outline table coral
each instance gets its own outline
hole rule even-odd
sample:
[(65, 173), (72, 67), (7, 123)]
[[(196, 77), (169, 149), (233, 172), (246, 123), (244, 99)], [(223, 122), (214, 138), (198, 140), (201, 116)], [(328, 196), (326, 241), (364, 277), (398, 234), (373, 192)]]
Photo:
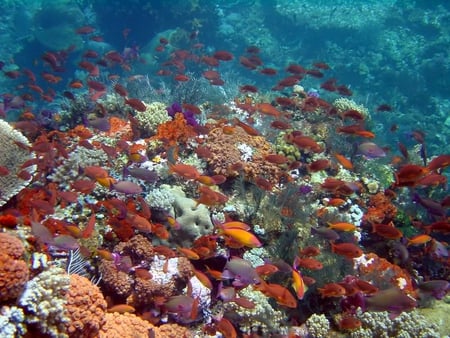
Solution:
[(70, 337), (97, 337), (100, 329), (105, 321), (104, 317), (106, 310), (106, 302), (99, 288), (86, 278), (75, 274), (70, 275), (70, 288), (66, 296), (67, 301), (65, 308), (69, 321), (65, 323), (66, 329)]
[[(222, 128), (216, 128), (210, 131), (205, 145), (208, 147), (212, 154), (207, 160), (212, 169), (215, 174), (220, 174), (229, 177), (235, 177), (239, 175), (239, 171), (234, 168), (241, 166), (247, 179), (253, 179), (257, 177), (263, 177), (274, 183), (278, 183), (278, 178), (281, 172), (278, 166), (274, 164), (264, 160), (264, 156), (274, 152), (270, 143), (262, 136), (252, 136), (248, 134), (241, 128), (236, 126), (231, 134), (224, 133)], [(247, 161), (243, 160), (243, 155), (239, 147), (244, 144), (252, 148), (252, 152), (251, 161)]]
[(15, 237), (5, 233), (0, 233), (0, 302), (17, 298), (20, 294), (29, 278), (29, 271), (27, 263), (20, 259), (24, 252), (24, 248), (21, 241)]
[(38, 329), (43, 333), (51, 337), (62, 337), (67, 335), (62, 334), (65, 330), (66, 324), (69, 320), (65, 308), (67, 301), (66, 295), (70, 287), (70, 280), (69, 276), (63, 269), (56, 267), (51, 268), (42, 272), (26, 283), (24, 291), (20, 297), (18, 303), (27, 313), (26, 322), (29, 324), (35, 324)]
[[(31, 145), (28, 140), (23, 134), (16, 130), (7, 122), (3, 120), (0, 120), (0, 143), (2, 147), (0, 151), (0, 166), (7, 168), (9, 173), (6, 175), (0, 175), (0, 206), (4, 205), (10, 198), (14, 196), (29, 184), (36, 169), (35, 165), (22, 169), (27, 171), (31, 176), (30, 178), (25, 180), (18, 177), (16, 174), (22, 171), (21, 166), (24, 162), (35, 157), (34, 153), (25, 148)], [(22, 144), (26, 147), (20, 146)]]

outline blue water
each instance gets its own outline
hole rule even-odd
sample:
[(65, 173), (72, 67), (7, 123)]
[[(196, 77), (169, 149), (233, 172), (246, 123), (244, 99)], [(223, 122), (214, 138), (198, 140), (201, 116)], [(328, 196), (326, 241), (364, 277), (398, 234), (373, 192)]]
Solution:
[[(425, 131), (429, 154), (448, 151), (450, 120), (445, 124), (450, 106), (448, 95), (450, 68), (448, 55), (449, 45), (449, 4), (444, 1), (378, 1), (200, 1), (124, 1), (113, 3), (109, 1), (82, 2), (70, 1), (26, 1), (2, 2), (1, 59), (5, 62), (31, 69), (37, 73), (43, 70), (40, 58), (43, 52), (60, 50), (74, 44), (77, 48), (65, 64), (64, 82), (56, 89), (62, 89), (69, 79), (75, 75), (77, 52), (91, 47), (102, 53), (112, 49), (120, 51), (127, 47), (138, 48), (148, 62), (135, 64), (131, 73), (154, 74), (161, 56), (154, 52), (155, 37), (178, 30), (179, 36), (174, 44), (178, 48), (188, 48), (190, 34), (196, 34), (195, 41), (204, 45), (205, 53), (220, 49), (231, 51), (236, 57), (243, 54), (247, 46), (256, 44), (260, 49), (264, 65), (280, 69), (292, 62), (307, 66), (318, 59), (329, 64), (332, 69), (326, 73), (326, 78), (335, 77), (353, 90), (353, 100), (367, 106), (371, 112), (373, 128), (386, 145), (399, 141), (408, 144), (408, 133), (415, 129)], [(231, 72), (241, 82), (255, 84), (263, 90), (269, 90), (275, 80), (255, 75), (235, 63), (222, 67), (221, 72)], [(95, 43), (72, 32), (82, 25), (93, 25), (105, 43)], [(393, 111), (377, 113), (374, 109), (383, 102), (392, 106)], [(11, 92), (10, 83), (5, 80), (1, 82), (3, 92)], [(314, 81), (303, 86), (319, 87), (320, 82)], [(395, 133), (388, 131), (395, 124), (399, 128)], [(128, 36), (124, 36), (124, 29), (129, 29)], [(330, 93), (322, 93), (327, 99)]]

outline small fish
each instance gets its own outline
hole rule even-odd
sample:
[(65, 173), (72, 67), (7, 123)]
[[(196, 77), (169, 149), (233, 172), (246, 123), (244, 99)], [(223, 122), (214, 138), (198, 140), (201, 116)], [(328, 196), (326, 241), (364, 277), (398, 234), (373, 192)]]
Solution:
[(296, 295), (299, 300), (303, 299), (304, 295), (307, 290), (307, 286), (306, 286), (302, 277), (299, 271), (292, 269), (292, 277), (293, 281), (292, 286), (296, 293)]
[(331, 297), (339, 297), (343, 296), (347, 293), (346, 292), (345, 288), (337, 283), (327, 283), (329, 284), (325, 284), (322, 288), (318, 288), (319, 293), (321, 294), (322, 298)]
[(140, 185), (130, 181), (117, 181), (117, 182), (111, 185), (111, 190), (112, 189), (120, 193), (129, 194), (131, 195), (138, 194), (142, 193), (143, 190)]
[(227, 262), (221, 276), (222, 279), (233, 279), (232, 286), (246, 286), (250, 284), (255, 284), (260, 282), (261, 280), (256, 271), (249, 261), (241, 258), (234, 257)]
[(357, 227), (354, 224), (345, 222), (340, 222), (336, 223), (328, 223), (329, 227), (327, 228), (340, 231), (349, 232), (355, 231)]
[(133, 313), (135, 312), (135, 308), (133, 306), (125, 304), (117, 304), (107, 309), (107, 312), (112, 313), (112, 312), (123, 313)]
[(366, 304), (368, 309), (372, 311), (387, 311), (395, 313), (399, 313), (405, 311), (414, 309), (417, 305), (416, 300), (410, 296), (406, 294), (396, 287), (388, 289), (379, 291), (374, 295), (370, 297), (366, 298)]
[(263, 246), (262, 245), (262, 244), (255, 235), (245, 230), (240, 229), (236, 228), (226, 228), (221, 230), (221, 233), (226, 236), (230, 237), (235, 241), (244, 246), (252, 248), (259, 247)]
[(357, 154), (364, 156), (369, 159), (373, 159), (378, 158), (385, 157), (386, 155), (385, 151), (373, 142), (364, 142), (359, 145), (357, 149)]
[(421, 245), (427, 243), (433, 239), (432, 237), (426, 234), (420, 234), (411, 238), (407, 239), (407, 246), (414, 245)]
[(331, 243), (331, 246), (332, 252), (350, 259), (360, 257), (363, 253), (363, 252), (360, 247), (352, 243)]

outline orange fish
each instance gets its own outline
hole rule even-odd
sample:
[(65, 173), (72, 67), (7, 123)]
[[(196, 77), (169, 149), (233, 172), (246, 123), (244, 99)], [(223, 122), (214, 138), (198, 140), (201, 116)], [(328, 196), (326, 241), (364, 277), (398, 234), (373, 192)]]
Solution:
[(353, 170), (353, 165), (351, 161), (344, 156), (340, 154), (336, 153), (334, 155), (337, 160), (344, 168), (349, 170)]
[(135, 312), (135, 308), (129, 305), (125, 304), (117, 304), (119, 305), (115, 305), (108, 309), (107, 312), (129, 313), (133, 313)]
[(193, 166), (181, 163), (177, 163), (179, 164), (173, 164), (169, 165), (169, 171), (170, 173), (174, 173), (187, 179), (191, 179), (195, 180), (199, 178), (201, 176), (197, 169)]
[(199, 281), (206, 287), (211, 290), (213, 289), (213, 286), (211, 281), (206, 274), (196, 269), (193, 269), (194, 274)]
[(200, 259), (200, 256), (194, 251), (188, 248), (178, 247), (177, 248), (178, 252), (179, 252), (186, 257), (191, 260), (196, 260)]
[(217, 330), (226, 338), (237, 338), (237, 334), (236, 330), (229, 320), (224, 317), (223, 316), (217, 324)]
[(357, 227), (353, 224), (345, 222), (340, 222), (336, 223), (328, 223), (329, 227), (328, 228), (335, 230), (348, 232), (355, 231)]
[(407, 246), (412, 245), (421, 245), (426, 243), (433, 239), (432, 238), (432, 237), (426, 234), (420, 234), (406, 240), (408, 241)]
[(300, 267), (311, 270), (319, 270), (323, 268), (323, 267), (322, 263), (317, 260), (316, 259), (307, 257), (303, 258), (296, 256), (294, 262), (294, 267), (296, 268)]
[(344, 205), (346, 202), (346, 200), (339, 198), (332, 198), (327, 202), (327, 206), (339, 207), (340, 206)]
[(256, 236), (249, 232), (238, 228), (226, 228), (221, 230), (222, 234), (229, 237), (233, 240), (242, 245), (248, 247), (253, 248), (262, 246), (262, 244), (258, 239)]
[(264, 264), (259, 266), (258, 265), (255, 269), (258, 275), (261, 276), (267, 276), (279, 271), (278, 267), (275, 266), (275, 265), (267, 263)]
[(389, 224), (372, 224), (372, 228), (373, 228), (372, 232), (377, 234), (385, 238), (390, 239), (400, 239), (403, 235), (403, 233), (398, 229), (393, 226), (392, 222)]
[(255, 106), (258, 111), (266, 115), (268, 115), (278, 118), (280, 117), (282, 113), (269, 103), (259, 103)]
[(307, 290), (307, 286), (305, 284), (301, 275), (297, 270), (293, 269), (292, 270), (292, 275), (293, 281), (292, 286), (296, 293), (296, 295), (299, 300), (303, 299), (304, 295)]
[(259, 285), (254, 285), (254, 288), (258, 290), (267, 296), (275, 299), (278, 304), (281, 305), (286, 306), (290, 308), (297, 308), (297, 302), (293, 295), (289, 291), (288, 289), (278, 284), (267, 283), (262, 279)]
[(346, 291), (344, 287), (336, 283), (327, 283), (329, 284), (325, 284), (322, 288), (318, 288), (319, 293), (321, 294), (322, 298), (329, 297), (340, 297), (345, 295)]
[(331, 243), (331, 247), (332, 251), (333, 252), (339, 255), (346, 257), (350, 259), (360, 257), (363, 253), (363, 252), (360, 247), (352, 243)]

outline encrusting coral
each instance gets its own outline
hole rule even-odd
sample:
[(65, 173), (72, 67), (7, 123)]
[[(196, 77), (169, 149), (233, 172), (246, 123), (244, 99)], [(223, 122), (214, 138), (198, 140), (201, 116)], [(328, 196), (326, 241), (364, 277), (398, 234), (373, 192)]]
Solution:
[[(16, 130), (7, 122), (0, 119), (0, 143), (2, 146), (0, 150), (0, 167), (4, 167), (8, 170), (8, 174), (4, 175), (0, 175), (0, 206), (4, 205), (8, 200), (19, 192), (29, 184), (36, 169), (36, 165), (32, 165), (24, 169), (21, 169), (22, 163), (35, 157), (34, 152), (33, 152), (25, 148), (31, 146), (28, 140), (23, 134)], [(25, 170), (27, 178), (25, 175), (16, 175)]]
[(12, 300), (19, 296), (29, 278), (29, 271), (27, 263), (24, 260), (20, 259), (24, 252), (24, 248), (21, 241), (15, 237), (5, 233), (0, 233), (0, 301)]
[[(281, 172), (278, 166), (274, 164), (264, 160), (264, 156), (274, 152), (271, 145), (261, 136), (254, 136), (250, 135), (241, 128), (236, 126), (231, 134), (224, 133), (223, 128), (215, 128), (209, 132), (206, 144), (212, 154), (207, 160), (212, 169), (215, 174), (220, 174), (229, 177), (234, 177), (239, 175), (239, 168), (241, 167), (247, 179), (253, 179), (257, 177), (263, 177), (272, 182), (276, 183)], [(253, 149), (250, 158), (244, 154), (242, 144)]]
[(69, 335), (69, 337), (75, 337), (79, 338), (86, 337), (97, 337), (100, 329), (105, 322), (106, 302), (99, 288), (86, 278), (75, 274), (70, 275), (70, 287), (66, 295), (65, 311), (69, 321), (65, 322), (66, 331)]

